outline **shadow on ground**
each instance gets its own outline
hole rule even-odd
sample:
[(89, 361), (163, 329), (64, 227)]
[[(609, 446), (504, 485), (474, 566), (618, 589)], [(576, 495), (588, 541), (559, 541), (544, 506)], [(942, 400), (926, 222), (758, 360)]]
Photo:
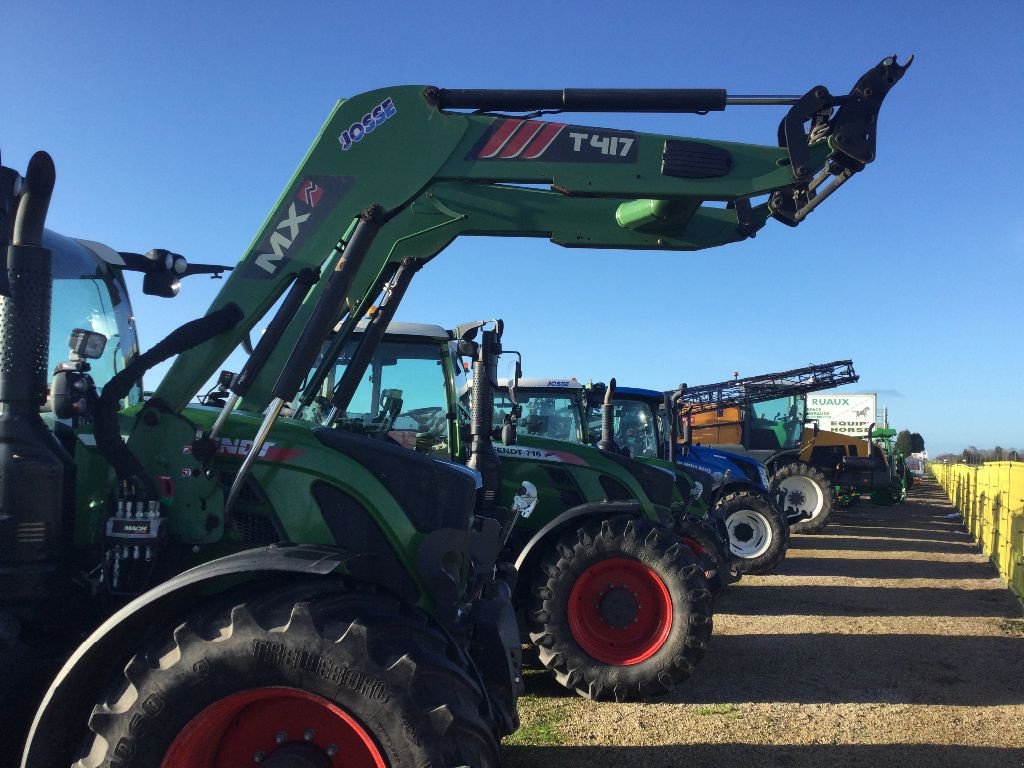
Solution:
[[(846, 635), (798, 634), (766, 634), (758, 635), (721, 635), (713, 637), (707, 654), (690, 679), (662, 701), (682, 703), (710, 704), (752, 702), (756, 703), (831, 704), (865, 703), (985, 706), (1024, 704), (1024, 689), (1017, 682), (1024, 677), (1024, 642), (1018, 637), (950, 637), (935, 635), (850, 634)], [(535, 670), (526, 676), (527, 694), (544, 698), (573, 698), (544, 670)], [(972, 646), (970, 654), (965, 654), (967, 643)]]
[(804, 550), (821, 551), (848, 551), (851, 547), (855, 538), (857, 551), (874, 553), (903, 552), (910, 554), (941, 554), (960, 555), (980, 552), (978, 546), (964, 536), (962, 541), (930, 540), (920, 540), (916, 538), (899, 539), (870, 537), (852, 533), (835, 534), (830, 527), (828, 535), (812, 536), (793, 536), (790, 541), (789, 551), (793, 553)]
[(782, 576), (825, 576), (870, 579), (896, 579), (900, 580), (919, 579), (972, 580), (991, 580), (999, 574), (989, 562), (973, 561), (950, 561), (889, 558), (829, 558), (825, 557), (801, 558), (788, 557), (771, 573)]
[(654, 747), (558, 747), (506, 746), (504, 768), (564, 768), (568, 766), (586, 766), (590, 768), (681, 768), (685, 766), (716, 766), (723, 768), (746, 766), (754, 768), (861, 768), (880, 766), (929, 766), (933, 768), (1019, 768), (1024, 762), (1024, 750), (999, 748), (904, 744), (886, 745), (835, 745), (773, 746), (738, 744), (671, 745)]
[[(997, 579), (995, 569), (976, 554), (968, 537), (945, 518), (951, 507), (933, 502), (934, 488), (925, 486), (926, 497), (894, 508), (861, 504), (857, 510), (843, 510), (835, 526), (830, 525), (823, 536), (794, 536), (795, 550), (771, 576), (746, 577), (723, 593), (714, 606), (717, 617), (778, 617), (778, 632), (762, 631), (777, 622), (756, 622), (758, 629), (743, 633), (743, 622), (730, 619), (730, 634), (715, 634), (694, 676), (665, 700), (679, 703), (906, 704), (980, 707), (1024, 704), (1024, 636), (999, 632), (993, 625), (999, 619), (1020, 618), (1020, 606)], [(902, 546), (909, 531), (937, 554), (962, 554), (951, 560), (880, 558), (871, 554)], [(747, 745), (713, 748), (711, 753), (680, 751), (686, 760), (731, 765)], [(528, 676), (528, 694), (556, 698), (569, 695), (542, 672)], [(953, 763), (946, 752), (937, 752), (938, 765), (995, 765), (986, 755), (1005, 760), (1008, 752), (975, 752), (972, 763)], [(830, 748), (800, 753), (810, 766), (816, 756), (833, 768), (838, 764), (830, 751), (854, 748)], [(880, 764), (889, 761), (884, 752), (850, 751), (855, 765), (874, 765), (867, 756), (877, 754)], [(800, 548), (827, 548), (847, 557), (801, 557)], [(789, 751), (772, 747), (769, 752), (777, 762), (757, 760), (756, 765), (784, 765)], [(827, 583), (829, 577), (850, 577), (878, 582), (854, 586)], [(950, 586), (905, 586), (910, 579), (950, 581)], [(590, 762), (590, 753), (569, 751), (567, 764)], [(786, 616), (803, 619), (798, 632), (785, 626)], [(832, 616), (857, 619), (829, 629)], [(891, 618), (908, 618), (904, 634)], [(803, 584), (798, 577), (812, 577), (822, 583)], [(851, 533), (862, 528), (871, 534)]]
[(746, 584), (735, 589), (736, 594), (725, 595), (716, 606), (717, 613), (770, 616), (787, 615), (820, 616), (891, 616), (1007, 617), (1019, 616), (1020, 611), (1010, 596), (1002, 590), (918, 587), (867, 587)]

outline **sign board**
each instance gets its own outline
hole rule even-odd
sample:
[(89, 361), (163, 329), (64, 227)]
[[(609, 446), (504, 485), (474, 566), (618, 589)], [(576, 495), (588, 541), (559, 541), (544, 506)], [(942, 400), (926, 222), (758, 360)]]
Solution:
[(868, 429), (876, 420), (876, 397), (875, 393), (863, 394), (847, 394), (831, 392), (823, 392), (807, 395), (806, 421), (818, 421), (820, 429), (862, 438), (866, 438)]

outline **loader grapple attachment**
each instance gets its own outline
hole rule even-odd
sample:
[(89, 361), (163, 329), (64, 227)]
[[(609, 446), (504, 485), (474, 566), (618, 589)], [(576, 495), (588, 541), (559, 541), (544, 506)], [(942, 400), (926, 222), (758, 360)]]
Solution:
[[(832, 97), (824, 86), (816, 86), (796, 102), (779, 126), (779, 145), (788, 149), (793, 175), (797, 182), (793, 187), (773, 192), (768, 203), (775, 219), (794, 227), (838, 188), (875, 158), (877, 117), (884, 97), (912, 64), (913, 56), (903, 65), (898, 65), (895, 55), (883, 60), (860, 78), (847, 97)], [(830, 153), (823, 168), (810, 180), (811, 147), (827, 140)], [(811, 127), (805, 132), (803, 126), (809, 121)], [(839, 109), (832, 115), (835, 106)]]
[(882, 102), (889, 91), (902, 77), (913, 61), (912, 55), (903, 66), (898, 64), (895, 55), (885, 59), (859, 79), (835, 117), (835, 127), (830, 142), (841, 154), (862, 165), (872, 162), (875, 158), (877, 121)]

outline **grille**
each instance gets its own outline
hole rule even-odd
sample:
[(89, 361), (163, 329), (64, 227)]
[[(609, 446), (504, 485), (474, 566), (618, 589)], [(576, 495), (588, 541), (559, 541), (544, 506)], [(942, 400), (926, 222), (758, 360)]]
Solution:
[(41, 544), (46, 541), (49, 527), (47, 522), (27, 522), (18, 524), (17, 531), (17, 541), (21, 544)]
[(263, 546), (280, 541), (282, 537), (278, 535), (276, 528), (271, 520), (260, 515), (236, 512), (232, 516), (232, 525), (240, 540), (247, 544), (255, 546)]

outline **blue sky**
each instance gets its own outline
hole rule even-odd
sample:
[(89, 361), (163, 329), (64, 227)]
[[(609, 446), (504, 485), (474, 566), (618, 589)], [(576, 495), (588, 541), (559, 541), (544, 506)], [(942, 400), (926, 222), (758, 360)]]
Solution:
[[(972, 445), (1024, 448), (1024, 413), (1016, 393), (1024, 377), (1019, 299), (1024, 276), (1024, 220), (1020, 208), (1022, 94), (1024, 4), (1007, 0), (938, 6), (932, 2), (796, 3), (589, 2), (585, 3), (250, 3), (151, 2), (65, 3), (44, 1), (6, 6), (0, 14), (5, 37), (0, 86), (4, 104), (0, 146), (4, 164), (23, 169), (33, 150), (47, 149), (57, 164), (58, 182), (48, 223), (60, 232), (136, 252), (166, 246), (197, 262), (235, 263), (254, 236), (336, 99), (391, 84), (432, 84), (444, 87), (723, 87), (731, 93), (801, 93), (819, 83), (840, 94), (886, 54), (916, 55), (915, 64), (882, 107), (877, 159), (795, 230), (772, 221), (754, 240), (697, 254), (563, 250), (543, 240), (464, 239), (436, 258), (414, 281), (398, 318), (447, 325), (482, 317), (504, 317), (508, 344), (523, 351), (525, 375), (570, 375), (662, 389), (851, 357), (862, 380), (848, 391), (877, 391), (893, 426), (922, 433), (932, 454)], [(708, 116), (582, 116), (577, 123), (772, 144), (782, 108), (736, 108)], [(206, 309), (220, 283), (191, 277), (173, 302), (138, 296), (135, 307), (144, 348)]]

